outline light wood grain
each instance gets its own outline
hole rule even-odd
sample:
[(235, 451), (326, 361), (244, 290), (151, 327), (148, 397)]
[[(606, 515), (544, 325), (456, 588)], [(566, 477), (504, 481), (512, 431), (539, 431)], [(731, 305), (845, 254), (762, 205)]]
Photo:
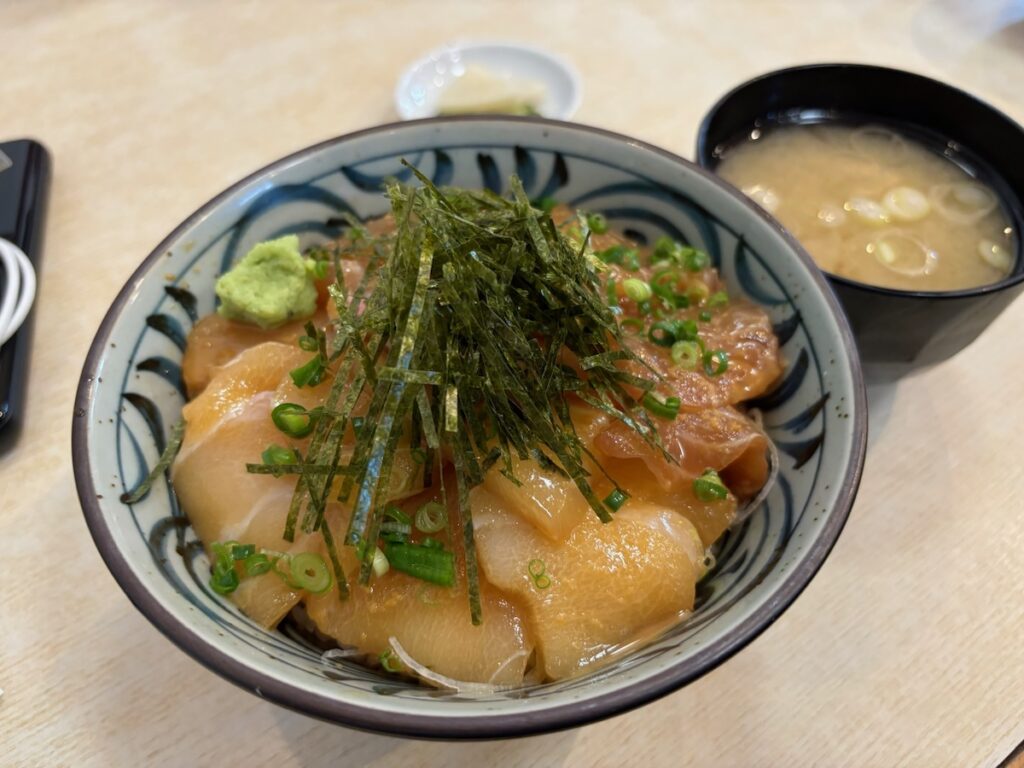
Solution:
[(725, 89), (760, 71), (801, 62), (851, 60), (891, 64), (953, 81), (1024, 121), (1024, 25), (994, 33), (995, 20), (1024, 16), (1020, 2), (768, 2), (424, 2), (268, 3), (190, 2), (9, 2), (0, 5), (0, 136), (40, 138), (54, 154), (55, 171), (31, 376), (31, 410), (21, 443), (0, 461), (0, 764), (17, 766), (232, 765), (490, 766), (695, 765), (994, 766), (1024, 738), (1024, 526), (1021, 522), (1024, 372), (1020, 335), (1024, 302), (1011, 307), (972, 347), (945, 364), (872, 393), (871, 444), (859, 499), (836, 549), (805, 593), (782, 618), (736, 658), (676, 694), (606, 723), (544, 737), (489, 744), (426, 744), (357, 733), (279, 709), (235, 688), (186, 658), (136, 612), (104, 568), (83, 523), (72, 481), (69, 446), (73, 389), (91, 337), (124, 279), (150, 249), (185, 216), (229, 183), (286, 152), (337, 134), (393, 118), (390, 91), (403, 65), (438, 43), (457, 37), (512, 38), (535, 42), (570, 57), (583, 75), (586, 89), (578, 120), (635, 135), (691, 157), (699, 117)]

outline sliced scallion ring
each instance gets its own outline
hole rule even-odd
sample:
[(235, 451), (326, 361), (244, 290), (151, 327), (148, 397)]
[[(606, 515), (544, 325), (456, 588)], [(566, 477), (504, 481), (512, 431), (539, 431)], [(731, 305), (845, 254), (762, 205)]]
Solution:
[(636, 278), (628, 278), (623, 283), (623, 288), (628, 298), (636, 302), (648, 301), (654, 295), (651, 286), (643, 280)]
[(702, 359), (700, 347), (696, 341), (685, 340), (676, 342), (671, 349), (671, 356), (674, 363), (678, 366), (686, 370), (695, 370)]
[(724, 500), (728, 495), (728, 490), (717, 472), (712, 469), (708, 469), (698, 477), (693, 480), (693, 489), (696, 496), (702, 501), (708, 502)]
[(290, 564), (290, 570), (293, 583), (299, 588), (314, 594), (322, 594), (329, 590), (332, 584), (332, 579), (329, 568), (323, 558), (316, 554), (306, 552), (292, 556)]
[(710, 376), (718, 376), (725, 372), (728, 368), (728, 354), (723, 350), (706, 350), (703, 355), (703, 364), (704, 372)]
[(298, 439), (305, 437), (313, 431), (319, 413), (308, 410), (300, 404), (286, 402), (276, 405), (271, 412), (271, 417), (276, 427), (287, 436)]
[(643, 396), (642, 403), (645, 409), (657, 416), (667, 419), (674, 419), (678, 414), (681, 404), (680, 398), (672, 396), (668, 397), (663, 401), (659, 400), (652, 393), (648, 392)]
[(424, 533), (435, 533), (444, 529), (447, 525), (447, 510), (444, 505), (438, 502), (433, 501), (425, 503), (416, 513), (415, 518), (415, 527), (420, 531)]

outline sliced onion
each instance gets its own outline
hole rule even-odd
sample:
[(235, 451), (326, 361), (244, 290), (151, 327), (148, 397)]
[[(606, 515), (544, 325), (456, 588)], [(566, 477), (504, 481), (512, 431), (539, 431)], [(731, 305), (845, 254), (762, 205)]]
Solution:
[(818, 221), (825, 226), (832, 228), (840, 226), (845, 222), (846, 214), (842, 206), (830, 204), (825, 204), (819, 210), (817, 214)]
[(502, 671), (510, 664), (520, 658), (528, 656), (529, 652), (525, 650), (521, 650), (513, 653), (503, 662), (497, 668), (488, 681), (488, 685), (492, 685), (496, 687), (495, 680)]
[(749, 197), (770, 213), (775, 212), (779, 206), (780, 200), (779, 196), (772, 189), (758, 184), (743, 188), (743, 192)]
[(889, 214), (885, 207), (876, 201), (865, 198), (858, 197), (849, 199), (843, 206), (844, 210), (851, 213), (867, 223), (877, 226), (881, 226), (890, 222)]
[(484, 695), (493, 694), (509, 687), (455, 680), (439, 673), (418, 662), (407, 653), (395, 636), (390, 636), (389, 641), (390, 647), (408, 669), (416, 674), (419, 678), (440, 688), (453, 690), (459, 693), (466, 693), (478, 695)]
[(983, 185), (976, 182), (960, 182), (962, 183), (933, 185), (928, 193), (933, 207), (946, 219), (958, 224), (972, 224), (992, 212), (998, 206), (998, 200), (994, 193)]
[(881, 144), (895, 150), (900, 154), (905, 153), (907, 143), (901, 135), (881, 125), (865, 125), (855, 130), (850, 136), (850, 147), (859, 154), (873, 158), (877, 158), (877, 150)]
[(917, 221), (926, 217), (931, 212), (931, 206), (926, 196), (918, 190), (912, 187), (902, 186), (890, 190), (883, 198), (883, 204), (885, 208), (894, 218), (905, 221)]
[(1008, 273), (1011, 269), (1013, 265), (1013, 258), (1007, 249), (1000, 245), (988, 239), (982, 239), (978, 245), (978, 250), (979, 254), (984, 261), (994, 268), (1004, 273)]
[[(876, 240), (869, 244), (866, 249), (868, 253), (874, 255), (877, 261), (888, 269), (899, 274), (911, 277), (917, 277), (933, 273), (939, 262), (939, 256), (937, 252), (931, 249), (923, 242), (899, 230), (892, 230), (881, 234)], [(901, 260), (898, 244), (901, 240), (906, 243), (922, 257), (919, 264), (915, 258), (908, 265), (905, 259)]]

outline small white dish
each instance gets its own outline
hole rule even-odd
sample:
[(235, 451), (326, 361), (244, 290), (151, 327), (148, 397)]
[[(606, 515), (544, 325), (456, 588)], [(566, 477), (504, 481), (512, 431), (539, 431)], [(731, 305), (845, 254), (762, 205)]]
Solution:
[(582, 97), (582, 89), (580, 77), (569, 63), (560, 57), (535, 47), (512, 43), (467, 43), (450, 44), (435, 50), (412, 64), (401, 76), (395, 90), (395, 103), (398, 114), (404, 120), (432, 117), (438, 114), (440, 94), (456, 79), (464, 75), (468, 67), (480, 67), (496, 75), (542, 84), (546, 93), (536, 108), (542, 117), (566, 120), (570, 118), (579, 107)]

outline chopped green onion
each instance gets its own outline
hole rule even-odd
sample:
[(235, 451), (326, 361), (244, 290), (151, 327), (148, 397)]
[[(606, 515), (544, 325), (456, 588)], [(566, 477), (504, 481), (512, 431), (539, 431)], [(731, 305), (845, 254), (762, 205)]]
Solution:
[(678, 414), (681, 404), (679, 397), (668, 397), (663, 401), (658, 400), (652, 393), (649, 392), (644, 395), (642, 402), (643, 406), (650, 412), (657, 416), (667, 419), (674, 419)]
[(268, 466), (285, 465), (291, 465), (299, 463), (299, 458), (295, 450), (283, 447), (277, 444), (272, 444), (263, 451), (261, 456), (263, 464)]
[(300, 404), (286, 402), (276, 405), (271, 412), (272, 419), (276, 427), (282, 432), (292, 438), (302, 438), (310, 434), (314, 429), (319, 413), (316, 409), (309, 411)]
[(269, 557), (263, 553), (256, 553), (251, 555), (244, 560), (243, 565), (246, 575), (250, 577), (261, 575), (270, 571), (273, 564)]
[(683, 257), (683, 265), (686, 270), (692, 272), (698, 272), (710, 266), (710, 259), (707, 253), (689, 247)]
[(728, 494), (728, 490), (722, 481), (718, 473), (712, 469), (708, 469), (693, 481), (693, 489), (696, 496), (702, 501), (708, 502), (724, 500)]
[(389, 673), (400, 673), (404, 668), (400, 660), (392, 650), (388, 649), (381, 653), (378, 658), (382, 668)]
[(330, 254), (323, 249), (318, 248), (309, 251), (305, 262), (308, 273), (312, 276), (314, 280), (321, 281), (326, 280), (330, 263)]
[(644, 321), (638, 318), (631, 318), (623, 318), (619, 323), (621, 328), (633, 330), (637, 332), (642, 333), (645, 327)]
[(615, 264), (620, 265), (631, 271), (635, 271), (640, 268), (639, 253), (635, 248), (632, 248), (619, 244), (610, 247), (601, 251), (596, 254), (598, 258), (608, 264)]
[(685, 340), (694, 341), (698, 338), (699, 329), (695, 321), (688, 319), (675, 322), (674, 334), (677, 340)]
[(653, 294), (651, 286), (644, 281), (636, 278), (628, 278), (623, 283), (623, 287), (627, 296), (635, 302), (640, 302), (649, 300)]
[(292, 580), (297, 587), (315, 594), (322, 594), (329, 590), (332, 584), (331, 574), (326, 563), (320, 555), (306, 552), (295, 555), (291, 558), (290, 567)]
[(553, 197), (549, 196), (545, 196), (532, 202), (533, 207), (537, 208), (547, 214), (550, 214), (553, 209), (558, 205), (557, 200)]
[(706, 284), (698, 280), (689, 285), (687, 294), (692, 304), (693, 303), (698, 304), (707, 298), (710, 292)]
[(706, 310), (699, 313), (699, 320), (703, 322), (710, 322), (712, 319), (712, 314)]
[(384, 511), (384, 517), (388, 518), (404, 525), (411, 526), (413, 522), (411, 517), (398, 507), (390, 504)]
[(415, 518), (415, 525), (418, 530), (424, 533), (435, 533), (444, 529), (447, 525), (447, 511), (444, 505), (434, 501), (425, 503), (416, 513)]
[(389, 505), (385, 510), (383, 515), (384, 519), (380, 526), (381, 537), (387, 541), (404, 543), (412, 533), (412, 520), (405, 512), (393, 505)]
[(378, 547), (374, 549), (372, 568), (375, 576), (380, 577), (384, 576), (390, 569), (390, 563), (382, 550)]
[(233, 567), (234, 558), (232, 552), (235, 546), (239, 546), (239, 542), (232, 540), (222, 542), (215, 542), (210, 546), (211, 550), (215, 557), (215, 562), (220, 565), (225, 569)]
[(675, 342), (671, 349), (671, 356), (674, 363), (678, 366), (687, 370), (695, 370), (701, 361), (701, 351), (697, 342), (688, 340)]
[(444, 586), (452, 586), (455, 582), (454, 556), (452, 552), (414, 544), (385, 542), (384, 552), (392, 568), (419, 579)]
[(600, 213), (593, 213), (586, 216), (586, 220), (588, 229), (595, 234), (605, 234), (608, 230), (608, 223), (606, 217)]
[(666, 236), (657, 239), (652, 257), (652, 261), (656, 262), (669, 261), (681, 266), (688, 271), (693, 272), (700, 271), (710, 266), (710, 258), (706, 253), (673, 240)]
[(652, 282), (650, 287), (653, 293), (659, 297), (667, 305), (669, 309), (681, 309), (689, 307), (690, 303), (689, 298), (684, 294), (678, 293), (671, 287), (663, 283)]
[(717, 376), (725, 372), (728, 367), (728, 354), (723, 350), (709, 350), (704, 352), (703, 359), (703, 367), (706, 374), (710, 376)]
[(675, 267), (664, 267), (659, 269), (653, 273), (651, 280), (652, 285), (670, 287), (674, 287), (682, 279), (683, 275)]
[(666, 347), (670, 347), (676, 342), (675, 331), (675, 324), (671, 321), (660, 321), (652, 324), (648, 332), (648, 337), (650, 341), (659, 346)]
[(682, 248), (681, 244), (676, 242), (667, 236), (660, 236), (656, 242), (652, 256), (652, 261), (665, 261), (673, 259), (673, 255), (678, 249)]
[(230, 555), (234, 561), (244, 560), (254, 554), (256, 550), (255, 544), (236, 544), (231, 547)]
[(616, 488), (607, 495), (603, 501), (604, 505), (613, 511), (618, 511), (628, 499), (630, 496), (620, 489)]
[(724, 291), (717, 291), (709, 297), (707, 305), (712, 308), (717, 308), (729, 305), (729, 295)]
[(387, 540), (404, 541), (408, 539), (412, 532), (412, 527), (406, 524), (394, 521), (383, 521), (380, 526), (380, 535)]
[(239, 585), (240, 581), (238, 574), (233, 567), (226, 569), (221, 568), (216, 564), (213, 569), (209, 582), (209, 586), (216, 592), (222, 595), (226, 595), (235, 591)]
[(421, 546), (427, 547), (433, 549), (443, 549), (443, 543), (439, 540), (435, 538), (431, 537), (425, 537), (421, 542)]
[(648, 334), (649, 340), (660, 346), (671, 347), (678, 341), (689, 340), (696, 340), (699, 330), (695, 320), (664, 320), (652, 324)]
[(596, 253), (597, 257), (607, 264), (621, 264), (623, 251), (625, 250), (625, 246), (619, 245), (615, 245)]
[(551, 579), (546, 573), (546, 565), (542, 559), (534, 558), (529, 561), (527, 567), (527, 572), (534, 584), (539, 589), (545, 589), (551, 586)]
[(316, 338), (307, 335), (299, 336), (298, 345), (302, 350), (310, 352), (318, 352), (318, 342)]
[(327, 369), (321, 356), (318, 354), (305, 364), (289, 372), (290, 376), (297, 387), (316, 386), (322, 381)]

